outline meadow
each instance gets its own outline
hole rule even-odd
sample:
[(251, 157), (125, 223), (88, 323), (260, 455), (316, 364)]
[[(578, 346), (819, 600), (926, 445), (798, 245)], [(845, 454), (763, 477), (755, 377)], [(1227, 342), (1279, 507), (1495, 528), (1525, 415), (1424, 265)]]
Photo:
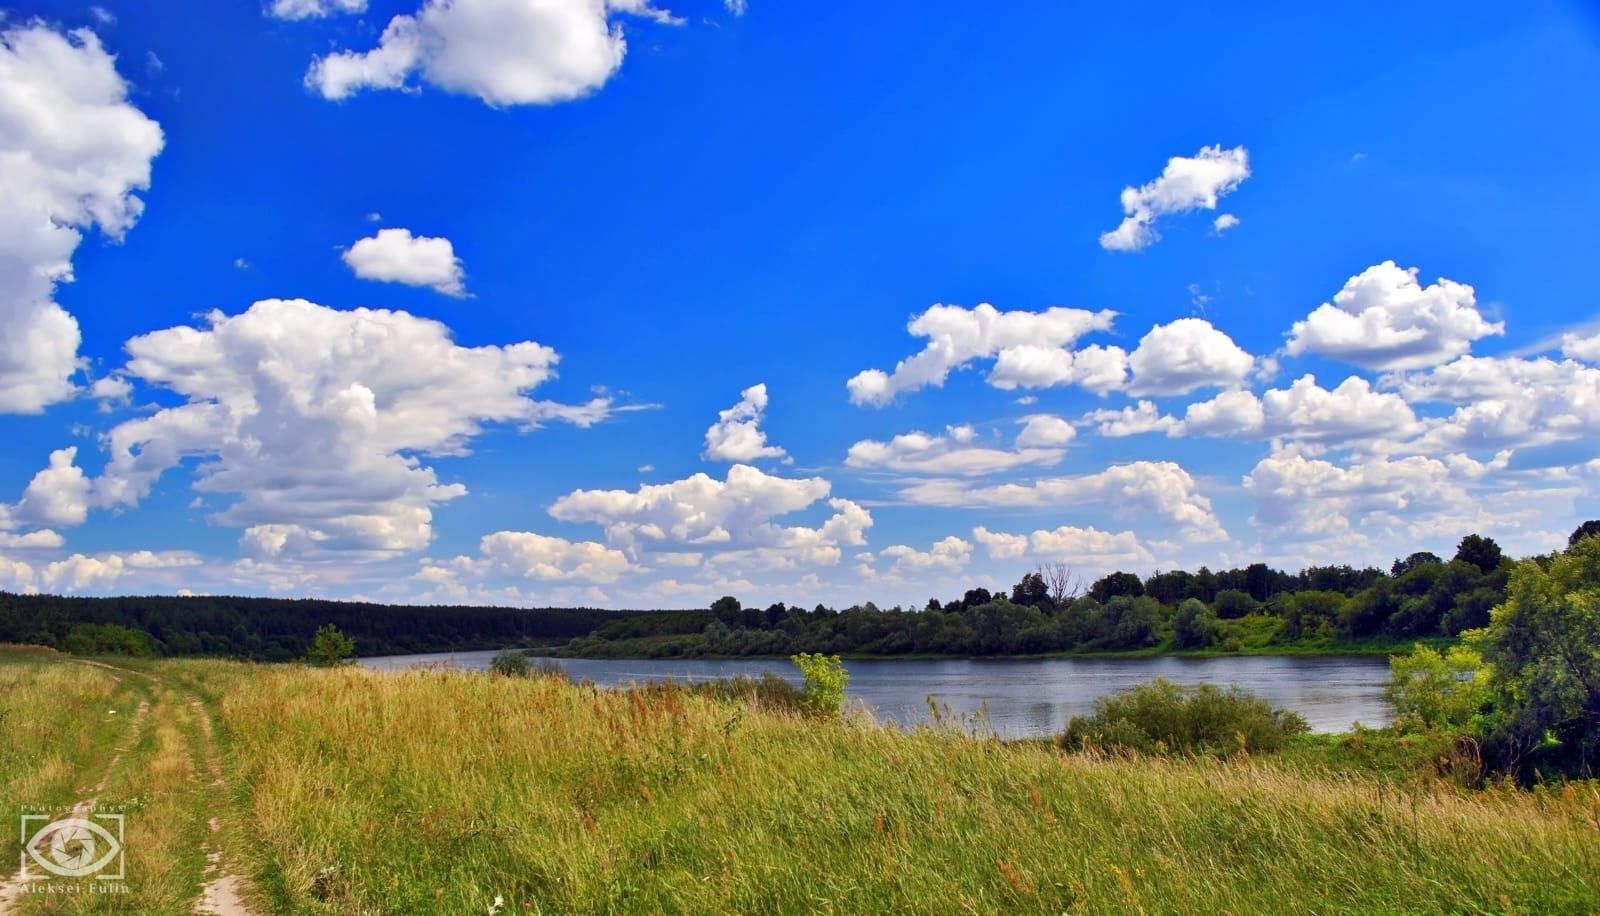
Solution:
[(181, 659), (102, 669), (60, 656), (6, 651), (0, 664), (8, 729), (28, 719), (31, 736), (0, 755), (0, 806), (69, 805), (75, 792), (104, 779), (100, 801), (127, 804), (128, 887), (124, 896), (20, 896), (16, 912), (185, 912), (224, 873), (245, 912), (390, 913), (1022, 911), (1231, 912), (1591, 912), (1600, 907), (1600, 789), (1593, 783), (1467, 789), (1426, 772), (1361, 765), (1346, 740), (1318, 738), (1279, 755), (1181, 759), (1070, 754), (1049, 742), (1001, 743), (938, 727), (902, 733), (856, 715), (824, 720), (774, 704), (684, 690), (607, 691), (547, 676), (501, 677), (450, 671), (386, 673)]

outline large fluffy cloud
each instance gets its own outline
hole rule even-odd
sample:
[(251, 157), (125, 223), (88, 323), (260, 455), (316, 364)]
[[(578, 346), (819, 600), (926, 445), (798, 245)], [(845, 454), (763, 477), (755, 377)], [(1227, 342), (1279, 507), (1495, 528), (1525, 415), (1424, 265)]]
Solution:
[(80, 333), (76, 320), (53, 300), (56, 284), (72, 280), (72, 257), (85, 231), (96, 225), (109, 238), (120, 238), (139, 218), (143, 203), (133, 192), (149, 187), (151, 162), (164, 145), (160, 127), (127, 101), (128, 89), (96, 35), (81, 29), (63, 35), (41, 24), (0, 30), (0, 236), (0, 412), (35, 413), (72, 395)]
[(532, 580), (542, 582), (578, 581), (593, 583), (612, 583), (631, 568), (628, 558), (620, 551), (592, 541), (573, 542), (562, 538), (523, 531), (496, 531), (481, 538), (478, 557), (457, 557), (447, 562), (424, 565), (420, 574), (424, 580), (440, 585), (460, 585), (463, 580), (480, 582), (495, 577), (514, 580)]
[(176, 327), (131, 339), (124, 374), (177, 396), (182, 402), (121, 423), (106, 435), (111, 454), (103, 473), (92, 481), (91, 500), (99, 506), (136, 505), (160, 476), (186, 459), (197, 459), (195, 490), (237, 497), (214, 520), (246, 529), (241, 544), (259, 560), (359, 552), (377, 555), (420, 549), (431, 540), (431, 507), (466, 494), (463, 484), (441, 482), (422, 456), (461, 454), (486, 423), (535, 424), (567, 413), (527, 394), (553, 375), (557, 355), (534, 342), (468, 348), (456, 345), (445, 325), (392, 310), (339, 311), (302, 300), (263, 300), (237, 316), (212, 312), (205, 327)]
[(1038, 312), (1022, 311), (1001, 312), (985, 302), (971, 309), (952, 305), (934, 305), (908, 323), (909, 334), (929, 339), (923, 351), (900, 361), (892, 373), (876, 369), (863, 370), (847, 382), (850, 398), (857, 405), (884, 406), (901, 393), (944, 384), (949, 373), (979, 359), (998, 358), (990, 382), (998, 387), (1039, 386), (1077, 382), (1098, 391), (1122, 384), (1121, 350), (1109, 356), (1110, 370), (1104, 350), (1088, 357), (1070, 352), (1070, 345), (1088, 332), (1109, 330), (1117, 313), (1057, 307)]
[(832, 486), (823, 478), (786, 478), (770, 475), (748, 465), (737, 464), (730, 467), (724, 481), (702, 473), (665, 484), (642, 485), (637, 490), (577, 490), (557, 500), (548, 512), (559, 521), (602, 525), (608, 542), (635, 554), (686, 548), (717, 551), (725, 562), (746, 562), (769, 567), (797, 561), (820, 565), (838, 563), (841, 545), (864, 545), (864, 532), (872, 523), (871, 515), (859, 505), (844, 499), (827, 500), (834, 514), (817, 527), (778, 525), (775, 519), (807, 508), (827, 498)]
[(1259, 462), (1244, 479), (1244, 488), (1257, 502), (1253, 521), (1276, 541), (1331, 542), (1330, 547), (1349, 554), (1378, 545), (1392, 545), (1395, 550), (1422, 540), (1456, 537), (1480, 529), (1508, 535), (1523, 527), (1543, 527), (1542, 509), (1536, 507), (1537, 493), (1524, 494), (1517, 500), (1490, 505), (1492, 497), (1506, 495), (1504, 488), (1488, 484), (1489, 478), (1505, 470), (1509, 456), (1505, 452), (1486, 462), (1458, 454), (1436, 457), (1415, 455), (1397, 459), (1373, 455), (1342, 464), (1308, 455), (1296, 447), (1277, 450)]
[(759, 428), (769, 399), (765, 384), (759, 383), (745, 389), (741, 394), (741, 400), (731, 407), (719, 412), (718, 419), (705, 433), (706, 457), (716, 461), (747, 462), (762, 458), (782, 458), (786, 454), (783, 448), (768, 444), (765, 432)]
[(1504, 323), (1487, 321), (1477, 308), (1473, 287), (1443, 277), (1425, 288), (1418, 281), (1418, 268), (1402, 269), (1392, 261), (1384, 261), (1350, 278), (1335, 296), (1292, 327), (1286, 349), (1290, 355), (1313, 353), (1345, 361), (1365, 368), (1383, 370), (1416, 369), (1440, 364), (1467, 353), (1474, 340), (1504, 333)]
[[(1214, 210), (1220, 198), (1236, 189), (1250, 174), (1248, 152), (1242, 145), (1228, 150), (1219, 145), (1204, 147), (1193, 157), (1177, 156), (1170, 158), (1160, 176), (1139, 187), (1127, 186), (1121, 192), (1121, 203), (1126, 216), (1118, 226), (1100, 235), (1100, 244), (1105, 250), (1138, 251), (1148, 247), (1160, 238), (1154, 224), (1160, 216), (1202, 208)], [(1225, 228), (1220, 219), (1215, 225), (1218, 230)]]
[(1408, 401), (1456, 404), (1455, 412), (1446, 417), (1429, 420), (1424, 442), (1439, 450), (1514, 447), (1600, 437), (1600, 369), (1570, 360), (1499, 358), (1466, 356), (1426, 372), (1402, 374), (1387, 379)]
[(406, 228), (387, 228), (378, 231), (374, 236), (358, 240), (341, 257), (359, 278), (431, 288), (445, 295), (460, 297), (466, 295), (464, 269), (448, 238), (415, 236)]
[(911, 504), (971, 508), (1024, 508), (1039, 509), (1099, 504), (1122, 516), (1150, 516), (1175, 526), (1179, 535), (1189, 541), (1215, 541), (1227, 537), (1209, 499), (1200, 492), (1194, 477), (1174, 462), (1137, 461), (1112, 466), (1096, 473), (1040, 479), (1028, 484), (1010, 483), (991, 486), (977, 486), (957, 480), (933, 480), (909, 486), (899, 491), (900, 498)]
[(1024, 445), (1021, 438), (1065, 441), (1058, 430), (1048, 422), (1057, 418), (1034, 418), (1018, 437), (1017, 447), (1009, 450), (977, 444), (975, 428), (965, 425), (948, 427), (944, 435), (934, 435), (919, 431), (894, 436), (890, 441), (861, 440), (850, 447), (846, 460), (848, 466), (860, 469), (935, 475), (982, 475), (1029, 465), (1052, 465), (1059, 462), (1065, 453), (1059, 444)]
[(1563, 335), (1561, 343), (1562, 352), (1567, 358), (1593, 363), (1600, 363), (1600, 333), (1585, 335), (1578, 333), (1568, 333)]
[(1182, 419), (1160, 414), (1154, 403), (1142, 400), (1135, 408), (1093, 411), (1085, 419), (1096, 424), (1101, 435), (1119, 437), (1159, 431), (1171, 436), (1197, 435), (1241, 439), (1283, 438), (1300, 442), (1336, 445), (1356, 445), (1380, 440), (1392, 445), (1408, 440), (1423, 428), (1409, 404), (1397, 394), (1374, 390), (1368, 380), (1349, 376), (1334, 389), (1323, 389), (1309, 373), (1283, 389), (1270, 389), (1260, 396), (1246, 390), (1226, 391), (1209, 400), (1189, 404)]
[(1158, 325), (1145, 335), (1128, 359), (1133, 374), (1127, 390), (1134, 395), (1173, 395), (1186, 393), (1204, 387), (1223, 387), (1238, 384), (1250, 373), (1255, 364), (1254, 358), (1240, 347), (1227, 335), (1202, 318), (1182, 318), (1165, 325)]
[(341, 51), (315, 60), (305, 82), (328, 99), (344, 99), (363, 89), (398, 89), (409, 85), (413, 77), (451, 92), (473, 95), (494, 106), (555, 103), (582, 97), (603, 85), (621, 66), (627, 44), (613, 16), (622, 12), (666, 22), (677, 21), (645, 0), (426, 0), (415, 14), (394, 16), (383, 31), (376, 48), (363, 52)]

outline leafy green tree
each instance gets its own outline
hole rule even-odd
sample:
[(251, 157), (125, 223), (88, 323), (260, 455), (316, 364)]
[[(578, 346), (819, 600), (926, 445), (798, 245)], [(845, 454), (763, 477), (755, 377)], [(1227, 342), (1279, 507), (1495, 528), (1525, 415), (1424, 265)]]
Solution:
[(849, 679), (849, 674), (839, 656), (813, 653), (800, 653), (790, 657), (791, 661), (800, 669), (804, 682), (805, 701), (808, 709), (815, 715), (826, 716), (837, 716), (842, 712), (845, 692)]
[(1552, 770), (1593, 777), (1600, 768), (1600, 538), (1582, 538), (1565, 553), (1550, 557), (1547, 568), (1534, 561), (1522, 561), (1511, 573), (1506, 601), (1493, 610), (1489, 626), (1472, 639), (1491, 668), (1496, 714), (1487, 747), (1503, 768), (1527, 777)]
[(1212, 604), (1218, 617), (1225, 619), (1234, 619), (1257, 612), (1262, 605), (1246, 592), (1235, 589), (1227, 589), (1217, 593)]
[(1588, 520), (1583, 523), (1570, 534), (1568, 544), (1569, 547), (1575, 546), (1579, 541), (1591, 536), (1600, 535), (1600, 520)]
[(1135, 574), (1124, 572), (1114, 572), (1103, 577), (1092, 584), (1088, 594), (1102, 604), (1118, 597), (1139, 597), (1144, 595), (1143, 582)]
[(1175, 648), (1204, 648), (1213, 645), (1217, 640), (1219, 633), (1216, 613), (1204, 603), (1195, 598), (1189, 598), (1179, 604), (1173, 623), (1173, 644)]
[(355, 642), (332, 624), (324, 624), (316, 632), (306, 656), (307, 662), (317, 666), (333, 666), (343, 664), (355, 656)]
[(1049, 609), (1053, 606), (1048, 587), (1042, 574), (1037, 571), (1026, 573), (1014, 587), (1010, 599), (1013, 604)]
[(1390, 657), (1391, 679), (1385, 694), (1401, 719), (1413, 726), (1430, 729), (1465, 730), (1486, 710), (1492, 698), (1490, 674), (1477, 650), (1467, 646), (1454, 646), (1444, 653), (1419, 644), (1411, 652)]
[(1484, 574), (1496, 572), (1504, 558), (1503, 552), (1497, 543), (1491, 539), (1477, 534), (1469, 534), (1463, 538), (1458, 547), (1454, 560), (1470, 564), (1476, 567)]
[(717, 621), (728, 627), (740, 625), (742, 606), (738, 599), (732, 596), (723, 596), (712, 603), (710, 610)]
[(1421, 566), (1442, 564), (1443, 560), (1438, 555), (1428, 551), (1417, 551), (1402, 559), (1396, 559), (1392, 565), (1390, 575), (1397, 578)]

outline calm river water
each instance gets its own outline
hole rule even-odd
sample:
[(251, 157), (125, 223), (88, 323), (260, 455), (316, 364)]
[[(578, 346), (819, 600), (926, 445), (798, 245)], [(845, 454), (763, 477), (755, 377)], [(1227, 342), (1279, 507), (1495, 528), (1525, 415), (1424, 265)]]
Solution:
[[(904, 725), (929, 721), (929, 696), (960, 717), (986, 712), (988, 726), (1004, 737), (1029, 737), (1060, 733), (1070, 716), (1091, 711), (1094, 699), (1161, 676), (1182, 684), (1237, 685), (1281, 707), (1300, 712), (1317, 732), (1347, 731), (1354, 722), (1381, 727), (1391, 716), (1382, 694), (1389, 675), (1384, 657), (1252, 657), (1209, 658), (848, 660), (849, 696), (866, 704), (878, 718)], [(798, 682), (797, 672), (785, 659), (677, 660), (552, 659), (574, 677), (606, 686), (646, 681), (701, 680), (772, 672)], [(486, 669), (494, 651), (365, 658), (359, 663), (377, 670), (397, 670), (419, 665), (449, 665), (465, 669)]]

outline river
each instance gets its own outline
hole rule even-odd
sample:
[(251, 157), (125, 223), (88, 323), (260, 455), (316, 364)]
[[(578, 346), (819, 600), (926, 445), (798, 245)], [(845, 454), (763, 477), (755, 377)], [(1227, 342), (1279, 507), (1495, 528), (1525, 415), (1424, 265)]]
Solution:
[[(1234, 656), (1199, 658), (878, 659), (845, 661), (850, 674), (848, 696), (865, 704), (879, 719), (906, 726), (930, 721), (929, 696), (960, 719), (983, 715), (989, 728), (1005, 737), (1033, 737), (1060, 733), (1071, 716), (1090, 712), (1096, 698), (1160, 676), (1188, 686), (1201, 683), (1235, 685), (1305, 717), (1315, 732), (1340, 732), (1358, 722), (1374, 728), (1386, 724), (1392, 714), (1382, 695), (1388, 679), (1387, 659), (1377, 656), (1274, 657)], [(551, 659), (573, 677), (608, 687), (631, 682), (712, 679), (772, 672), (798, 682), (795, 667), (782, 659)], [(363, 658), (359, 663), (376, 670), (398, 670), (416, 666), (450, 666), (472, 670), (486, 669), (495, 652), (486, 651)]]

